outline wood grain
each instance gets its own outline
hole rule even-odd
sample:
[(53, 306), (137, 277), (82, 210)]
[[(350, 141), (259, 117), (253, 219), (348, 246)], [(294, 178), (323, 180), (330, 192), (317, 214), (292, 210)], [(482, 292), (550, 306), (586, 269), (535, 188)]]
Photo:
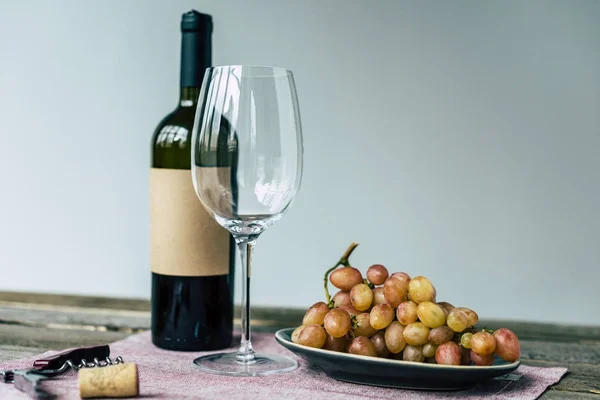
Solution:
[[(58, 350), (71, 347), (110, 343), (126, 337), (131, 334), (149, 329), (150, 325), (149, 302), (144, 300), (70, 296), (47, 294), (0, 292), (0, 361), (27, 357), (49, 350)], [(600, 326), (578, 326), (495, 320), (481, 320), (477, 327), (492, 329), (499, 327), (508, 327), (517, 333), (522, 343), (522, 364), (546, 367), (560, 366), (569, 368), (569, 372), (560, 382), (547, 390), (540, 398), (549, 400), (562, 399), (600, 399), (600, 395), (590, 391), (600, 391)], [(255, 331), (272, 332), (285, 327), (298, 326), (306, 310), (263, 307), (254, 307), (252, 311), (252, 324)], [(236, 319), (239, 318), (239, 308), (236, 308)]]

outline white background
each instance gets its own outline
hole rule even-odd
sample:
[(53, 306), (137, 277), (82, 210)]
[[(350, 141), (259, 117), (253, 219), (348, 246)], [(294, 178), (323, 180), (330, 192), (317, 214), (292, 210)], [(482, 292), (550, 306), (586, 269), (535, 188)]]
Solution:
[(149, 298), (148, 177), (151, 133), (161, 117), (174, 108), (178, 94), (180, 15), (192, 8), (214, 15), (214, 64), (268, 64), (290, 68), (296, 75), (305, 135), (305, 171), (302, 189), (289, 213), (259, 240), (253, 271), (253, 304), (306, 307), (322, 299), (322, 272), (335, 262), (353, 240), (361, 243), (352, 260), (363, 272), (371, 263), (383, 263), (393, 270), (428, 276), (437, 287), (438, 299), (472, 307), (483, 317), (600, 324), (600, 111), (600, 1), (574, 1), (298, 1), (171, 1), (145, 0), (63, 1), (1, 0), (0, 13), (0, 290), (53, 292)]

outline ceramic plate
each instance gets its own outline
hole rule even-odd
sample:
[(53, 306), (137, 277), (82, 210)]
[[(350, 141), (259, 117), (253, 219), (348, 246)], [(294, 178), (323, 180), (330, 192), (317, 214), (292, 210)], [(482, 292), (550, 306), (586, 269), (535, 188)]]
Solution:
[(291, 339), (291, 334), (295, 328), (287, 328), (276, 332), (275, 337), (280, 344), (312, 364), (321, 368), (328, 376), (343, 381), (367, 385), (411, 389), (434, 390), (456, 390), (469, 388), (479, 382), (508, 374), (517, 369), (520, 364), (519, 360), (512, 363), (508, 363), (499, 358), (495, 359), (494, 364), (490, 366), (452, 366), (403, 361), (363, 356), (312, 348), (293, 343)]

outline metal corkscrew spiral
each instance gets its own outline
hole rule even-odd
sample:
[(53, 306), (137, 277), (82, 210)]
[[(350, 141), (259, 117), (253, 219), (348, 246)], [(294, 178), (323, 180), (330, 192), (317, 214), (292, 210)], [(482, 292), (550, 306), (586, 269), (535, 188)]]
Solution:
[(81, 359), (81, 363), (75, 363), (71, 360), (67, 360), (60, 368), (53, 370), (47, 370), (43, 371), (43, 375), (56, 375), (60, 374), (64, 372), (69, 368), (76, 372), (83, 368), (94, 368), (98, 367), (100, 368), (105, 367), (111, 365), (115, 365), (119, 364), (124, 363), (123, 357), (119, 356), (114, 361), (109, 357), (104, 358), (106, 359), (101, 360), (97, 358), (93, 358), (93, 362), (89, 362), (85, 359)]

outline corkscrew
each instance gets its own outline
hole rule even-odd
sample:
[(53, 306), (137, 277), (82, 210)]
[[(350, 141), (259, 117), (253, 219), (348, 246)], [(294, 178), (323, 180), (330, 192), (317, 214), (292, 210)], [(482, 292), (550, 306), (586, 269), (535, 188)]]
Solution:
[[(14, 383), (16, 388), (28, 394), (35, 399), (52, 399), (55, 397), (39, 387), (39, 382), (61, 374), (70, 369), (76, 372), (84, 368), (98, 368), (124, 363), (122, 356), (116, 357), (114, 361), (109, 357), (111, 348), (107, 345), (93, 347), (72, 349), (52, 356), (34, 361), (32, 368), (17, 370), (10, 370), (0, 371), (0, 382), (9, 383)], [(87, 362), (89, 358), (93, 362)]]

